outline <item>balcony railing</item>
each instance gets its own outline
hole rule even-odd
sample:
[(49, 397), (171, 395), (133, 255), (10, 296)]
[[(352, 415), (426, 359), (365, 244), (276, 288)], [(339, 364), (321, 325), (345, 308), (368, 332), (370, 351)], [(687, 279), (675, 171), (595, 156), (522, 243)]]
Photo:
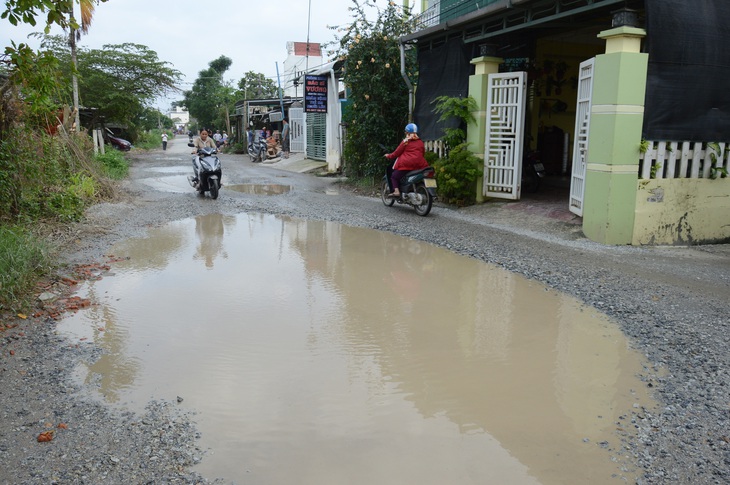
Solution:
[(477, 10), (499, 0), (440, 0), (416, 17), (416, 29), (421, 30), (467, 14)]

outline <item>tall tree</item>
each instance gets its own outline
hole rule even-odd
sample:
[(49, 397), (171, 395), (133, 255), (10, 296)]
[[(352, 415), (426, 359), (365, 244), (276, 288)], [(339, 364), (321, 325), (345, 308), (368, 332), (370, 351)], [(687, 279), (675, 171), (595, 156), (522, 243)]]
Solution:
[(91, 24), (96, 4), (98, 4), (98, 0), (78, 0), (81, 17), (81, 22), (80, 27), (76, 22), (73, 2), (71, 3), (69, 37), (69, 45), (71, 49), (72, 75), (73, 106), (76, 114), (75, 117), (76, 129), (80, 131), (79, 95), (77, 69), (78, 71), (77, 52), (77, 43), (80, 39), (81, 33), (87, 34)]
[(241, 96), (245, 99), (268, 99), (278, 97), (278, 90), (274, 81), (266, 77), (263, 74), (249, 71), (238, 81), (238, 88)]
[(184, 93), (184, 104), (188, 108), (190, 115), (197, 120), (199, 127), (210, 127), (214, 125), (218, 126), (226, 124), (225, 111), (233, 98), (233, 89), (224, 82), (223, 75), (229, 68), (232, 63), (231, 59), (225, 56), (221, 56), (209, 63), (209, 68), (199, 72), (198, 77), (190, 90)]
[[(95, 109), (108, 120), (112, 120), (132, 127), (139, 123), (139, 118), (157, 97), (178, 89), (175, 85), (181, 80), (181, 73), (173, 68), (166, 62), (159, 60), (156, 52), (141, 44), (126, 43), (122, 44), (105, 45), (100, 49), (86, 49), (80, 46), (77, 51), (79, 82), (84, 94), (84, 104)], [(70, 48), (61, 36), (51, 36), (44, 39), (44, 47), (50, 50), (63, 66), (68, 66), (61, 74), (67, 82), (65, 96), (70, 98), (69, 82), (72, 74), (70, 68)]]
[[(386, 162), (379, 147), (380, 143), (395, 147), (408, 120), (408, 90), (400, 72), (400, 51), (399, 38), (413, 32), (413, 21), (408, 8), (399, 6), (392, 1), (383, 9), (377, 9), (377, 17), (374, 22), (368, 20), (366, 8), (374, 5), (368, 0), (352, 0), (353, 23), (343, 29), (344, 33), (337, 41), (339, 47), (334, 54), (345, 61), (343, 80), (349, 89), (348, 99), (352, 101), (351, 107), (342, 114), (348, 126), (347, 135), (343, 152), (351, 174), (355, 176), (372, 176), (384, 172)], [(416, 66), (415, 49), (409, 49), (406, 53), (406, 71), (410, 80), (416, 81)]]

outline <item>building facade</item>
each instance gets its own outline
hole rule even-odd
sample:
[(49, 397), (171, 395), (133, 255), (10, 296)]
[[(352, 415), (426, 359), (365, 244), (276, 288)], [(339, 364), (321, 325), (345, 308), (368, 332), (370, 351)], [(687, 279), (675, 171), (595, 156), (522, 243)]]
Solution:
[(516, 199), (521, 198), (520, 174), (524, 152), (537, 149), (550, 176), (565, 178), (570, 188), (565, 193), (566, 206), (582, 219), (583, 233), (592, 240), (608, 244), (659, 244), (678, 245), (730, 241), (730, 181), (728, 177), (730, 136), (730, 93), (720, 81), (730, 75), (730, 52), (718, 43), (730, 34), (730, 26), (721, 20), (730, 15), (730, 4), (723, 0), (705, 0), (701, 9), (683, 0), (445, 0), (424, 3), (416, 32), (401, 39), (402, 49), (418, 49), (419, 77), (413, 116), (426, 139), (439, 139), (444, 133), (432, 108), (435, 96), (471, 96), (478, 102), (477, 123), (467, 128), (470, 149), (484, 160), (484, 175), (477, 194), (485, 202), (495, 198)]

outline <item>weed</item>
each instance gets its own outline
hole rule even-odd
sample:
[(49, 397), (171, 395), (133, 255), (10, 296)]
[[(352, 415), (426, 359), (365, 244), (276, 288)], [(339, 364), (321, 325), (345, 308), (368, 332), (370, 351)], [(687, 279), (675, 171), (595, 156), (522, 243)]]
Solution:
[(129, 163), (123, 154), (116, 150), (110, 150), (103, 154), (97, 154), (95, 157), (96, 161), (100, 163), (108, 177), (115, 180), (123, 179), (128, 175), (129, 167)]
[(52, 265), (48, 247), (43, 243), (18, 226), (0, 226), (0, 309), (6, 309), (19, 310), (29, 305), (29, 295), (40, 277), (49, 272)]

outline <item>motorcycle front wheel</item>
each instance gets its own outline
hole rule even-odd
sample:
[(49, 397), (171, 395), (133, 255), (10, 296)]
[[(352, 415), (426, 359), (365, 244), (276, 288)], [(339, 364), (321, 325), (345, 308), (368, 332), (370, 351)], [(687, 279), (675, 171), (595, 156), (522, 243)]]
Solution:
[(210, 179), (209, 182), (209, 191), (212, 199), (217, 199), (219, 194), (219, 181), (216, 179)]
[(394, 205), (395, 199), (391, 198), (387, 198), (390, 193), (390, 189), (388, 184), (386, 180), (383, 180), (381, 187), (381, 197), (382, 201), (385, 206), (390, 207)]
[(433, 199), (430, 193), (427, 188), (423, 184), (419, 184), (416, 188), (416, 193), (420, 196), (421, 200), (421, 205), (414, 205), (414, 209), (419, 216), (427, 216), (430, 212), (432, 208)]

